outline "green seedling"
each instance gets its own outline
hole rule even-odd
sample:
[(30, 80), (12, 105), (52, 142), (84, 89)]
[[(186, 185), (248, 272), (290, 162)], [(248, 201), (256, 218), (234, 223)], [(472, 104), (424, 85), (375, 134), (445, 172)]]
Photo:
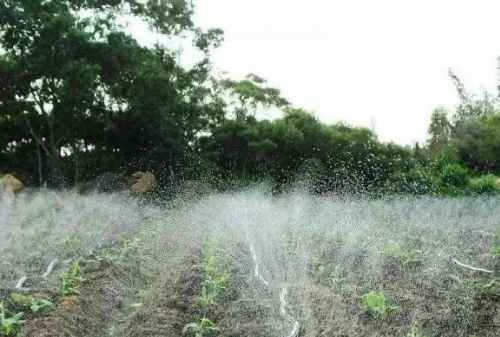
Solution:
[(401, 261), (403, 265), (410, 264), (417, 264), (422, 262), (421, 256), (423, 251), (417, 250), (406, 250), (400, 245), (396, 243), (392, 243), (387, 246), (384, 250), (387, 254)]
[(398, 307), (394, 306), (387, 306), (387, 301), (386, 296), (382, 293), (371, 292), (361, 296), (363, 303), (364, 308), (368, 311), (378, 314), (385, 318), (389, 315), (397, 312)]
[(61, 275), (61, 281), (59, 284), (59, 288), (58, 290), (60, 294), (65, 295), (77, 295), (80, 293), (77, 289), (79, 283), (84, 280), (81, 276), (81, 267), (78, 261), (73, 264), (73, 265), (70, 271)]
[(56, 305), (52, 302), (45, 299), (35, 299), (34, 297), (22, 295), (23, 294), (12, 293), (11, 298), (14, 303), (23, 307), (29, 308), (33, 313), (46, 313), (54, 310)]
[(209, 307), (216, 305), (216, 301), (218, 296), (218, 292), (208, 292), (206, 288), (207, 287), (203, 287), (201, 296), (198, 297), (198, 302), (201, 306), (206, 308)]
[(201, 337), (205, 336), (205, 334), (211, 331), (217, 331), (218, 329), (213, 322), (212, 322), (208, 319), (204, 317), (205, 318), (202, 318), (200, 322), (195, 322), (187, 324), (183, 329), (183, 334), (189, 333), (195, 337)]
[(202, 294), (198, 298), (199, 304), (203, 307), (210, 307), (216, 305), (219, 296), (223, 290), (227, 289), (230, 277), (229, 273), (225, 272), (220, 269), (215, 256), (214, 247), (210, 245), (205, 248), (204, 269), (204, 279), (202, 283)]
[(500, 245), (496, 245), (498, 246), (493, 246), (490, 250), (490, 254), (497, 256), (499, 256), (500, 258)]
[(500, 293), (500, 279), (494, 279), (481, 286), (484, 291), (488, 293), (496, 294)]
[(0, 300), (0, 336), (13, 336), (17, 334), (21, 329), (24, 322), (22, 319), (23, 315), (23, 311), (14, 315), (7, 314), (4, 307), (4, 303)]
[(230, 275), (229, 273), (223, 273), (225, 272), (213, 275), (207, 275), (207, 279), (202, 283), (208, 287), (214, 289), (222, 290), (223, 289), (227, 289), (227, 286), (229, 281)]

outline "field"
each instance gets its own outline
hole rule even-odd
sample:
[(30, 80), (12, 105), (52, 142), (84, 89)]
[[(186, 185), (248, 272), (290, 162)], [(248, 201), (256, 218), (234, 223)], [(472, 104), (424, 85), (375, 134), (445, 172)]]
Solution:
[(72, 192), (45, 192), (20, 194), (14, 205), (2, 208), (0, 220), (0, 319), (0, 336), (71, 336), (122, 337), (143, 336), (298, 337), (328, 336), (341, 337), (381, 336), (404, 337), (500, 337), (500, 197), (438, 199), (422, 198), (371, 200), (334, 197), (314, 197), (298, 193), (274, 197), (258, 191), (200, 196), (196, 198), (153, 203), (118, 194), (100, 194), (78, 195)]

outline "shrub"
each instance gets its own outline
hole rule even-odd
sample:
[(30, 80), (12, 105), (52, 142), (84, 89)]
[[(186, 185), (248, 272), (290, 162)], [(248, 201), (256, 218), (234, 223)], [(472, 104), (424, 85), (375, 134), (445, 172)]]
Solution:
[(473, 192), (479, 194), (493, 193), (497, 191), (497, 188), (495, 184), (497, 177), (493, 175), (486, 175), (481, 177), (471, 178), (469, 181), (470, 187), (472, 191)]

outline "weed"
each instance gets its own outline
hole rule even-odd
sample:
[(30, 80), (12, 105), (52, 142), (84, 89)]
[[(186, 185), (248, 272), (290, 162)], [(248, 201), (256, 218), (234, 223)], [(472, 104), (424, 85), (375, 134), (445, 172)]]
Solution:
[(55, 309), (55, 304), (52, 302), (45, 299), (37, 299), (31, 296), (21, 295), (23, 294), (12, 293), (11, 298), (14, 303), (23, 307), (27, 307), (34, 313), (46, 313), (51, 311)]
[(21, 318), (22, 318), (23, 314), (22, 312), (12, 315), (7, 314), (4, 308), (4, 305), (2, 301), (0, 301), (0, 336), (13, 336), (17, 334), (21, 329), (24, 322)]
[(380, 315), (385, 318), (389, 315), (397, 312), (398, 307), (392, 306), (387, 306), (386, 302), (387, 302), (386, 296), (382, 293), (370, 292), (360, 297), (363, 299), (363, 305), (366, 310)]
[(183, 334), (189, 333), (191, 334), (195, 337), (201, 337), (205, 336), (205, 334), (211, 331), (217, 331), (218, 329), (213, 322), (212, 322), (208, 319), (204, 317), (205, 318), (202, 318), (200, 322), (195, 322), (187, 324), (183, 329)]

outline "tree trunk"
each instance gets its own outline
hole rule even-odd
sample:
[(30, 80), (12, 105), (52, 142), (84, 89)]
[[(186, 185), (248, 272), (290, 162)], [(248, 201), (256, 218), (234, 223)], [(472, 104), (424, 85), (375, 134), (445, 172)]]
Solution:
[(79, 180), (79, 175), (80, 171), (79, 164), (80, 164), (79, 157), (79, 152), (75, 145), (73, 153), (74, 157), (74, 170), (75, 168), (74, 177), (74, 183), (75, 185), (78, 184)]
[(38, 166), (39, 182), (39, 186), (42, 187), (43, 183), (42, 163), (42, 157), (40, 149), (40, 147), (37, 141), (35, 140), (37, 152), (38, 162)]

